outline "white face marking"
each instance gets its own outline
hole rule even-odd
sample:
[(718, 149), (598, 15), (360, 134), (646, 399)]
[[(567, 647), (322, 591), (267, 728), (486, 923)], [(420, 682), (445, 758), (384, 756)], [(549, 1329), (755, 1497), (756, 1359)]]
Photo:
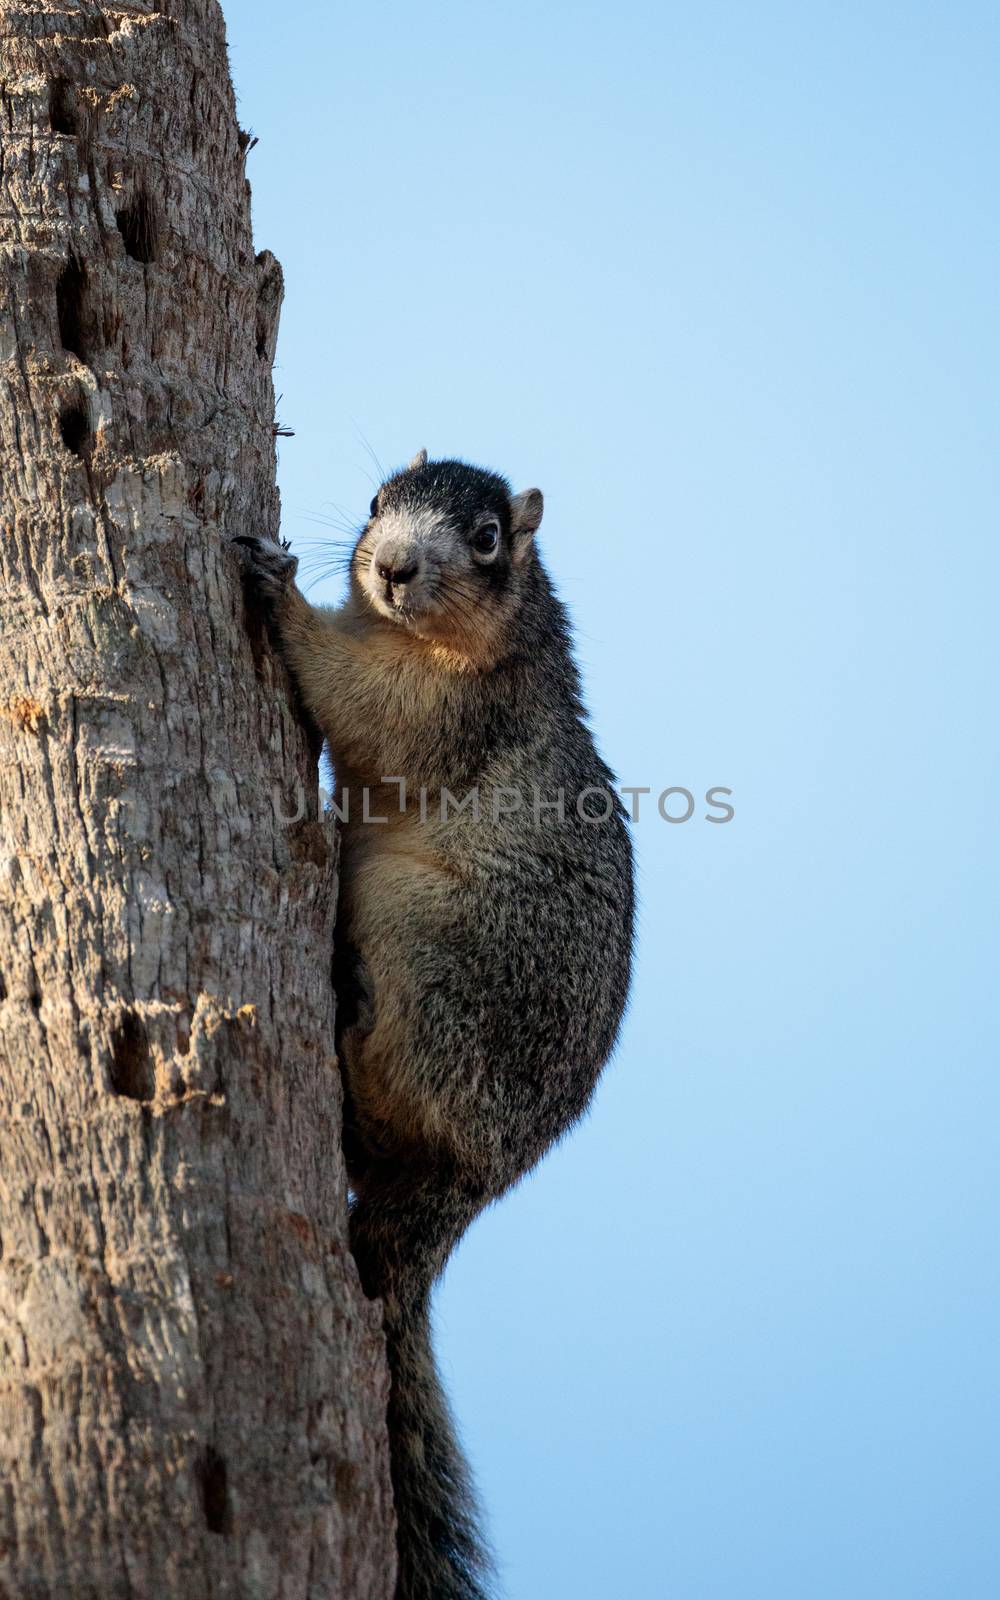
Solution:
[(448, 529), (450, 525), (442, 512), (429, 506), (390, 508), (377, 516), (378, 538), (411, 536), (415, 542), (423, 543), (430, 540), (436, 532)]
[[(402, 623), (412, 623), (433, 606), (434, 573), (447, 559), (454, 535), (450, 522), (441, 511), (429, 506), (404, 507), (391, 507), (376, 516), (368, 538), (370, 558), (362, 577), (363, 586), (376, 610), (382, 615)], [(402, 581), (394, 581), (390, 575), (395, 572), (406, 574)]]

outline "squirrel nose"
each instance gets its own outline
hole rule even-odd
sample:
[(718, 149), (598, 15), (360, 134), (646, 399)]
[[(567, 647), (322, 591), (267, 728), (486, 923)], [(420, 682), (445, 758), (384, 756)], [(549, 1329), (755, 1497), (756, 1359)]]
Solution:
[(394, 562), (390, 560), (377, 562), (377, 572), (382, 579), (391, 585), (404, 585), (415, 577), (418, 571), (419, 563), (413, 559)]

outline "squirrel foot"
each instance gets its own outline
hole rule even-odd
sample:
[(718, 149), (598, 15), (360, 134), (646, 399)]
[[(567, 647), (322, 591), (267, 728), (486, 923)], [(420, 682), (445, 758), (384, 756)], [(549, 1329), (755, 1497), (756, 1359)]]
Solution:
[(289, 540), (278, 541), (250, 536), (237, 536), (231, 541), (245, 549), (249, 573), (256, 588), (264, 596), (270, 599), (278, 599), (293, 583), (298, 568), (298, 558), (290, 554)]

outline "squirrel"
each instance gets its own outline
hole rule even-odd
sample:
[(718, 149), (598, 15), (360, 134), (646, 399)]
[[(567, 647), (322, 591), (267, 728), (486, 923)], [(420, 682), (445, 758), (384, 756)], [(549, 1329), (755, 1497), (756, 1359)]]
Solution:
[(294, 585), (297, 562), (286, 541), (237, 538), (305, 708), (326, 738), (344, 801), (335, 982), (338, 1054), (345, 1084), (344, 1146), (350, 1192), (350, 1241), (364, 1292), (382, 1300), (390, 1379), (388, 1418), (398, 1557), (396, 1600), (484, 1600), (495, 1581), (471, 1483), (433, 1360), (429, 1316), (431, 1289), (472, 1219), (519, 1180), (583, 1113), (617, 1037), (630, 983), (634, 905), (632, 855), (625, 811), (586, 725), (566, 611), (553, 590), (534, 541), (544, 504), (537, 488), (514, 495), (504, 477), (457, 460), (429, 461), (424, 450), (379, 488), (351, 556), (349, 597), (340, 609), (313, 608)]

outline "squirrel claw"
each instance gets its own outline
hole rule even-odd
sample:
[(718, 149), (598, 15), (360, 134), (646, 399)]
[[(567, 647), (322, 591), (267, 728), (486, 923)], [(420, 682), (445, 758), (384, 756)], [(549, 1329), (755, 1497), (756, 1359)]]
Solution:
[(249, 572), (258, 591), (269, 598), (278, 598), (293, 582), (298, 566), (297, 558), (289, 554), (290, 546), (288, 539), (279, 541), (251, 536), (237, 536), (231, 541), (245, 549)]

